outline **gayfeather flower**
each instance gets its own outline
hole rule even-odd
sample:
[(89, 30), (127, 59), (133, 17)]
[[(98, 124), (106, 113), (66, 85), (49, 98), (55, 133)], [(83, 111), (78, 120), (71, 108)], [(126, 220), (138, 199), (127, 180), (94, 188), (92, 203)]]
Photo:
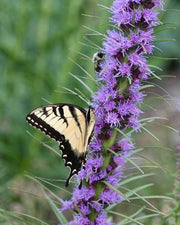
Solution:
[(94, 137), (89, 146), (88, 154), (86, 164), (86, 168), (81, 170), (78, 175), (79, 180), (83, 180), (82, 188), (79, 189), (77, 184), (74, 189), (72, 198), (68, 201), (61, 200), (62, 206), (61, 210), (72, 209), (76, 214), (73, 221), (68, 224), (78, 225), (82, 224), (91, 225), (109, 225), (113, 223), (107, 219), (108, 215), (104, 210), (108, 205), (123, 201), (123, 197), (119, 192), (115, 191), (119, 182), (123, 176), (123, 169), (128, 157), (133, 153), (134, 146), (130, 140), (130, 134), (125, 138), (122, 134), (130, 130), (139, 131), (141, 126), (139, 121), (139, 117), (142, 112), (139, 107), (145, 95), (141, 90), (141, 83), (152, 75), (147, 63), (147, 55), (153, 52), (153, 47), (154, 34), (153, 27), (157, 26), (161, 23), (158, 19), (158, 12), (157, 8), (163, 9), (161, 0), (114, 0), (110, 10), (112, 14), (110, 20), (113, 24), (113, 29), (108, 31), (102, 45), (102, 51), (104, 54), (104, 59), (100, 65), (100, 70), (97, 74), (97, 80), (99, 83), (99, 88), (96, 94), (92, 98), (91, 108), (92, 106), (95, 112), (96, 120), (94, 131)]

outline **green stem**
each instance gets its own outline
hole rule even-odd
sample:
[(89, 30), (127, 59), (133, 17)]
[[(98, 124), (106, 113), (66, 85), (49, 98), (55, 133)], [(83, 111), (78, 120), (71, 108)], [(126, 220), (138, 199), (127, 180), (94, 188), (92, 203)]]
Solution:
[(93, 221), (91, 222), (95, 221), (98, 214), (98, 212), (93, 209), (91, 209), (91, 214), (89, 216), (90, 221)]
[(131, 81), (129, 77), (129, 80), (126, 76), (126, 78), (122, 78), (120, 79), (118, 84), (119, 88), (118, 94), (119, 93), (120, 94), (121, 93), (122, 94), (129, 86)]
[(105, 170), (110, 163), (112, 155), (111, 157), (111, 155), (108, 150), (115, 142), (116, 140), (117, 132), (114, 128), (114, 130), (112, 134), (109, 139), (104, 141), (103, 144), (103, 149), (104, 149), (103, 151), (103, 155), (104, 161), (102, 166), (102, 170)]
[[(95, 200), (99, 200), (98, 199), (103, 190), (105, 186), (104, 183), (100, 182), (98, 182), (95, 189)], [(98, 214), (98, 212), (93, 209), (91, 209), (91, 214), (89, 216), (90, 221), (95, 221), (96, 218)]]
[(107, 149), (111, 147), (114, 143), (116, 139), (117, 132), (118, 131), (114, 129), (112, 134), (109, 139), (104, 141), (102, 145), (103, 145), (104, 150), (102, 151), (107, 151)]

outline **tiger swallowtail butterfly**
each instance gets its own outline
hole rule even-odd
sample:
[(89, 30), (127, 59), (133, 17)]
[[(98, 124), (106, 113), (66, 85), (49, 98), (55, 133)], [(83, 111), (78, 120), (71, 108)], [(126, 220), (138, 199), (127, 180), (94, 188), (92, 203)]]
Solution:
[(36, 109), (27, 115), (26, 119), (29, 124), (35, 127), (43, 132), (51, 138), (55, 140), (59, 143), (59, 147), (62, 152), (62, 158), (65, 159), (65, 166), (70, 166), (70, 173), (66, 181), (66, 186), (68, 186), (70, 179), (73, 175), (78, 173), (82, 165), (84, 168), (86, 160), (85, 160), (87, 148), (92, 136), (93, 131), (95, 122), (94, 110), (90, 106), (87, 111), (81, 107), (69, 104), (53, 104), (51, 105), (43, 106)]

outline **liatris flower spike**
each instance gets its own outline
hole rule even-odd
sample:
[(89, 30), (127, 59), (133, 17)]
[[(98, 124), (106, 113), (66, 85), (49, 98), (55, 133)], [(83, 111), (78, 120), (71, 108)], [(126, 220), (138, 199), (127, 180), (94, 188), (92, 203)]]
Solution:
[(110, 20), (113, 25), (113, 29), (108, 31), (103, 43), (102, 51), (104, 58), (97, 70), (97, 80), (99, 84), (99, 88), (96, 94), (93, 98), (91, 105), (94, 108), (96, 120), (94, 131), (94, 138), (90, 144), (86, 164), (86, 168), (81, 170), (77, 177), (84, 182), (80, 190), (78, 185), (74, 188), (72, 198), (68, 201), (61, 200), (62, 206), (61, 210), (70, 210), (75, 212), (74, 220), (68, 224), (96, 225), (106, 225), (112, 224), (107, 218), (107, 213), (105, 209), (107, 206), (124, 200), (124, 198), (117, 189), (119, 183), (122, 178), (125, 163), (127, 159), (133, 152), (133, 146), (130, 135), (122, 136), (131, 130), (138, 132), (140, 128), (139, 116), (142, 112), (139, 107), (145, 95), (140, 90), (142, 81), (146, 80), (152, 75), (147, 63), (146, 56), (153, 53), (153, 45), (154, 35), (153, 27), (160, 25), (158, 18), (158, 10), (163, 8), (161, 0), (114, 0), (110, 10), (112, 14)]

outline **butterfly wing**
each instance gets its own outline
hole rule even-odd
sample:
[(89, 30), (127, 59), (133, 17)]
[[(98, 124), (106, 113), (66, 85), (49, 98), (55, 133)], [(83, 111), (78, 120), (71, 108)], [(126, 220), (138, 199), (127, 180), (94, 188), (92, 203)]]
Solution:
[(87, 146), (87, 132), (88, 128), (87, 113), (83, 108), (76, 106), (68, 104), (55, 104), (53, 105), (49, 105), (37, 108), (27, 115), (27, 119), (28, 123), (44, 132), (47, 135), (58, 142), (59, 142), (59, 146), (62, 151), (62, 158), (65, 159), (65, 166), (70, 166), (70, 174), (66, 182), (66, 187), (68, 184), (70, 179), (73, 175), (78, 173), (82, 165), (85, 161), (86, 150)]

